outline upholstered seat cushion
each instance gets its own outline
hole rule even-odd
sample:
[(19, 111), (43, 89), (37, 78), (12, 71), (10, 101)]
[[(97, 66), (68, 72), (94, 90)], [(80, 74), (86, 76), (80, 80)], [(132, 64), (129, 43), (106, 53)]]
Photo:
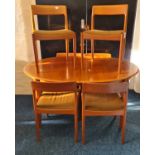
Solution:
[(41, 38), (39, 37), (46, 38), (52, 38), (50, 39), (54, 38), (52, 39), (59, 38), (73, 38), (73, 34), (74, 35), (76, 34), (71, 30), (65, 29), (61, 29), (63, 30), (36, 30), (32, 33), (34, 34), (36, 38)]
[(120, 98), (118, 94), (103, 94), (105, 95), (101, 94), (86, 94), (85, 97), (85, 105), (86, 110), (91, 110), (102, 111), (107, 110), (105, 111), (110, 110), (108, 111), (113, 110), (118, 110), (123, 109), (124, 106), (123, 105), (122, 99)]
[(56, 108), (63, 109), (72, 109), (74, 108), (75, 100), (75, 93), (69, 92), (60, 92), (56, 93), (58, 92), (51, 93), (53, 92), (48, 93), (50, 92), (44, 92), (42, 96), (39, 99), (37, 103), (37, 107), (40, 108), (50, 108), (55, 109), (53, 108), (58, 109)]
[(89, 31), (84, 31), (83, 33), (84, 35), (88, 34), (93, 35), (109, 35), (107, 34), (111, 35), (110, 34), (112, 35), (117, 34), (115, 35), (120, 34), (124, 32), (121, 30), (87, 30)]

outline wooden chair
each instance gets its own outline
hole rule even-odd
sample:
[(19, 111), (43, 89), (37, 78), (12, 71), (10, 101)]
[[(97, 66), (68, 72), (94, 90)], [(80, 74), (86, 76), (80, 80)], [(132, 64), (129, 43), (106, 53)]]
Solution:
[[(76, 33), (71, 30), (69, 30), (68, 25), (67, 7), (64, 5), (32, 5), (31, 7), (32, 11), (33, 27), (32, 37), (33, 41), (33, 45), (35, 57), (36, 67), (37, 65), (37, 72), (38, 70), (38, 55), (36, 43), (37, 40), (65, 40), (66, 46), (66, 58), (68, 57), (69, 49), (69, 40), (72, 39), (73, 41), (73, 48), (74, 56), (76, 53)], [(38, 30), (36, 29), (34, 17), (36, 15), (64, 15), (65, 22), (64, 25), (65, 29), (57, 30)]]
[(76, 143), (78, 140), (78, 110), (77, 91), (77, 87), (76, 83), (72, 82), (60, 83), (52, 83), (38, 82), (32, 81), (33, 99), (33, 104), (35, 116), (36, 128), (36, 135), (38, 142), (40, 139), (40, 134), (41, 118), (41, 114), (45, 113), (46, 114), (59, 114), (70, 115), (74, 115), (74, 138)]
[[(86, 117), (91, 116), (120, 116), (120, 126), (122, 130), (122, 144), (124, 144), (125, 135), (126, 117), (126, 109), (128, 94), (128, 82), (116, 82), (114, 83), (84, 83), (82, 86), (82, 142), (84, 145), (85, 141), (85, 121)], [(118, 95), (122, 94), (121, 95), (121, 96)]]
[[(83, 32), (81, 32), (81, 51), (83, 56), (84, 44), (84, 40), (91, 40), (91, 48), (92, 58), (94, 58), (94, 40), (98, 40), (115, 41), (120, 41), (119, 52), (119, 65), (122, 59), (124, 54), (125, 44), (126, 35), (127, 27), (127, 19), (128, 5), (126, 4), (122, 4), (124, 5), (96, 5), (92, 7), (91, 25), (91, 30), (87, 30)], [(95, 25), (94, 21), (94, 17), (97, 15), (124, 15), (124, 20), (123, 29), (121, 30), (99, 30), (95, 29), (94, 25)]]

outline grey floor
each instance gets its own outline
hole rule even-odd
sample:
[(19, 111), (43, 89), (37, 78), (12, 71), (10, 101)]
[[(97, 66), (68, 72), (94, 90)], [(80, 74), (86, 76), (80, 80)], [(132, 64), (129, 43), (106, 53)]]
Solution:
[(84, 145), (81, 144), (81, 121), (79, 121), (79, 142), (76, 144), (74, 144), (73, 131), (73, 116), (51, 115), (47, 117), (43, 115), (43, 124), (41, 130), (41, 142), (39, 143), (36, 142), (35, 131), (35, 127), (33, 110), (32, 101), (32, 96), (28, 95), (16, 95), (15, 110), (16, 117), (15, 124), (16, 125), (15, 132), (15, 143), (16, 155), (48, 155), (52, 154), (57, 155), (65, 154), (66, 155), (70, 154), (81, 155), (100, 155), (98, 154), (107, 155), (140, 155), (140, 96), (132, 91), (131, 90), (129, 94), (128, 107), (127, 117), (126, 134), (126, 140), (124, 145), (121, 144), (121, 133), (119, 127), (119, 118), (114, 119), (113, 117), (91, 117), (86, 120), (86, 144)]

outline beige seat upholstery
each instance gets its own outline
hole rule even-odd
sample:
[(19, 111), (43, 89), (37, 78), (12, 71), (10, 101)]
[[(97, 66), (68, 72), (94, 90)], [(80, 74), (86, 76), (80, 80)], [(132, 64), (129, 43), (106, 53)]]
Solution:
[(120, 110), (124, 108), (123, 101), (118, 94), (105, 94), (107, 95), (103, 94), (86, 94), (85, 97), (85, 109), (88, 110), (101, 111), (105, 111)]
[(69, 39), (74, 38), (71, 36), (75, 35), (73, 31), (71, 30), (65, 29), (61, 29), (63, 30), (37, 30), (33, 31), (33, 34), (35, 38), (45, 38), (42, 40), (50, 40), (66, 38)]
[(103, 30), (94, 30), (96, 29), (92, 30), (84, 31), (83, 34), (85, 37), (86, 38), (91, 38), (89, 37), (94, 38), (92, 37), (97, 38), (97, 36), (102, 37), (104, 36), (102, 35), (113, 35), (114, 36), (115, 35), (120, 36), (121, 33), (123, 33), (123, 30), (113, 30), (109, 31)]
[(73, 109), (74, 107), (75, 94), (73, 93), (49, 93), (51, 94), (42, 95), (39, 99), (37, 103), (37, 108), (48, 108), (59, 109), (57, 108), (62, 109)]

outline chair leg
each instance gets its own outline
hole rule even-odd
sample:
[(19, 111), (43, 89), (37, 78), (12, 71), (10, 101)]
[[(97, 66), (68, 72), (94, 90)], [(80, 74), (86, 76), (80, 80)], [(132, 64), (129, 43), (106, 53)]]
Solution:
[(76, 144), (78, 141), (78, 114), (77, 114), (75, 115), (74, 116), (74, 138)]
[(123, 122), (123, 116), (120, 116), (120, 122), (119, 127), (122, 128)]
[(91, 39), (91, 47), (92, 59), (94, 59), (94, 41), (95, 40)]
[(40, 113), (38, 117), (39, 119), (39, 128), (41, 128), (41, 115)]
[(76, 37), (74, 37), (73, 40), (73, 46), (74, 58), (76, 57)]
[(125, 140), (125, 133), (126, 121), (126, 116), (127, 115), (123, 116), (122, 121), (122, 134), (121, 132), (122, 136), (122, 144), (124, 144)]
[(81, 39), (81, 54), (83, 58), (84, 50), (84, 42), (82, 32), (80, 37), (81, 37), (80, 41)]
[(66, 48), (66, 57), (68, 60), (69, 48), (69, 40), (67, 39), (65, 40)]
[(120, 73), (121, 69), (122, 58), (123, 52), (122, 54), (123, 50), (123, 34), (121, 34), (120, 44), (119, 49), (119, 55), (118, 68), (118, 73)]
[(37, 72), (39, 72), (38, 59), (38, 53), (37, 48), (36, 41), (33, 37), (32, 35), (33, 45), (33, 47), (35, 59), (36, 68)]
[(85, 144), (85, 117), (86, 116), (82, 115), (82, 144)]
[(36, 114), (35, 116), (36, 128), (36, 136), (38, 143), (40, 140), (40, 118), (41, 120), (40, 116), (41, 118), (40, 114)]

